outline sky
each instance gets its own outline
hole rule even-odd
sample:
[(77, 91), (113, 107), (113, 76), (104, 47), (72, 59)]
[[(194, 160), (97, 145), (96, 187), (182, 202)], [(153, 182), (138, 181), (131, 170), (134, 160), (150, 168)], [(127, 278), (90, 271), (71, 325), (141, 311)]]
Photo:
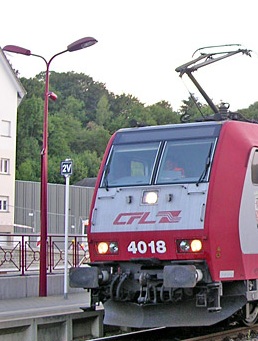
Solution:
[[(199, 0), (50, 0), (10, 0), (1, 2), (0, 38), (0, 47), (7, 45), (16, 45), (29, 49), (32, 53), (40, 55), (49, 60), (53, 55), (66, 49), (69, 44), (81, 38), (89, 36), (98, 40), (97, 44), (86, 49), (65, 53), (53, 59), (49, 71), (82, 73), (92, 77), (94, 81), (104, 83), (108, 91), (118, 95), (124, 94), (133, 96), (146, 105), (150, 105), (164, 100), (170, 103), (174, 110), (179, 110), (183, 100), (189, 99), (189, 91), (195, 94), (201, 102), (205, 103), (198, 91), (185, 74), (181, 79), (175, 68), (191, 60), (193, 52), (201, 47), (228, 44), (242, 44), (242, 48), (252, 50), (251, 57), (239, 54), (200, 69), (193, 75), (216, 104), (222, 101), (230, 103), (230, 110), (246, 108), (258, 100), (258, 23), (257, 19), (258, 5), (257, 0), (238, 1), (234, 0), (219, 0), (213, 1)], [(44, 62), (39, 58), (8, 53), (8, 58), (14, 69), (18, 70), (21, 77), (31, 78), (46, 69)], [(227, 48), (223, 47), (217, 50), (222, 52)]]

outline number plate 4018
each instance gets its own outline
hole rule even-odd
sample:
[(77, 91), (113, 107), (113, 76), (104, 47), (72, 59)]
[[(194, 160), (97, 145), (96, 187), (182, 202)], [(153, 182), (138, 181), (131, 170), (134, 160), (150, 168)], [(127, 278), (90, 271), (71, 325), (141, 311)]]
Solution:
[(159, 241), (151, 241), (148, 243), (147, 243), (144, 241), (135, 242), (137, 241), (131, 241), (127, 248), (128, 252), (130, 252), (134, 254), (141, 253), (139, 254), (144, 254), (148, 252), (155, 254), (155, 253), (162, 254), (166, 252), (166, 245), (165, 241), (161, 240), (157, 240)]

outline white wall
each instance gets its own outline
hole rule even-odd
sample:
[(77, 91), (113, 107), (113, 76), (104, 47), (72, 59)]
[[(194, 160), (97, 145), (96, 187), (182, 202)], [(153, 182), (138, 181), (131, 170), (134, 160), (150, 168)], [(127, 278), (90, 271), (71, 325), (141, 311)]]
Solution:
[[(9, 159), (9, 174), (4, 174), (0, 173), (0, 196), (8, 197), (8, 212), (0, 212), (0, 232), (8, 232), (13, 230), (14, 218), (14, 204), (15, 182), (15, 171), (16, 149), (16, 132), (17, 122), (18, 90), (24, 90), (12, 70), (9, 63), (3, 54), (2, 50), (0, 48), (0, 127), (0, 162), (2, 158)], [(9, 136), (6, 136), (6, 127), (10, 121), (10, 132)], [(22, 98), (25, 94), (25, 90), (22, 95)]]

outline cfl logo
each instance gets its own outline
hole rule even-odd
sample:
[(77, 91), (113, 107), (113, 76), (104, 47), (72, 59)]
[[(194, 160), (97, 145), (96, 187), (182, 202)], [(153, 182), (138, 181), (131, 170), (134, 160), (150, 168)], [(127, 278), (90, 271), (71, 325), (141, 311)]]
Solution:
[(159, 223), (157, 224), (170, 223), (178, 223), (181, 219), (180, 215), (181, 211), (177, 211), (159, 211), (156, 216), (155, 220), (151, 220), (150, 217), (150, 212), (142, 212), (124, 213), (120, 213), (116, 218), (113, 223), (115, 225), (130, 225), (136, 222), (139, 224), (152, 224)]

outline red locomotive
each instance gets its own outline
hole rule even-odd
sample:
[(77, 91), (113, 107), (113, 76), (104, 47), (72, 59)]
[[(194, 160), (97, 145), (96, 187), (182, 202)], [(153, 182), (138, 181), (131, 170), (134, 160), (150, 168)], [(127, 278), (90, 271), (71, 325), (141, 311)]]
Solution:
[[(143, 328), (163, 326), (196, 326), (211, 325), (233, 316), (238, 318), (248, 325), (255, 323), (258, 316), (258, 124), (245, 121), (239, 114), (217, 109), (204, 92), (204, 97), (214, 110), (214, 114), (208, 121), (161, 126), (121, 129), (113, 135), (107, 147), (96, 183), (89, 222), (88, 239), (91, 262), (89, 266), (70, 269), (70, 286), (90, 288), (92, 308), (99, 302), (104, 302), (105, 314), (104, 324)], [(181, 74), (186, 73), (197, 84), (191, 73), (197, 69), (189, 62), (176, 70)], [(201, 55), (194, 63), (204, 60), (201, 65), (210, 63), (211, 55)], [(245, 50), (236, 50), (243, 53), (250, 53)]]

